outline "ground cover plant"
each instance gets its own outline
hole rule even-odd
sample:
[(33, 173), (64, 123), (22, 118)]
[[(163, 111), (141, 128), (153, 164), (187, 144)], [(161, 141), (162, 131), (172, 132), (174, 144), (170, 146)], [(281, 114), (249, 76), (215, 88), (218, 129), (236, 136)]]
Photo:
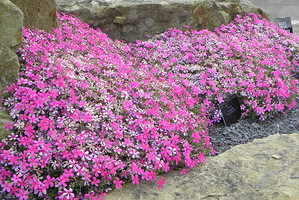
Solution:
[[(24, 44), (20, 50), (22, 69), (18, 82), (7, 89), (14, 95), (5, 102), (15, 122), (6, 126), (15, 130), (15, 134), (1, 144), (1, 185), (3, 190), (22, 199), (36, 197), (54, 199), (54, 198), (65, 199), (100, 198), (113, 188), (122, 187), (122, 183), (130, 181), (138, 185), (139, 179), (154, 180), (158, 172), (166, 172), (175, 166), (193, 167), (204, 161), (204, 154), (212, 150), (206, 131), (207, 127), (205, 116), (191, 111), (195, 107), (201, 108), (200, 102), (187, 91), (181, 80), (174, 75), (157, 69), (130, 56), (131, 51), (126, 44), (113, 41), (100, 31), (91, 29), (85, 24), (73, 17), (65, 15), (59, 15), (61, 22), (60, 29), (55, 29), (52, 34), (24, 29)], [(189, 135), (195, 135), (193, 140)]]
[[(0, 157), (0, 183), (2, 190), (20, 199), (101, 199), (112, 189), (121, 187), (126, 183), (139, 184), (139, 179), (156, 180), (156, 175), (177, 168), (182, 169), (182, 174), (204, 161), (205, 155), (214, 152), (210, 144), (208, 133), (209, 126), (220, 119), (216, 104), (222, 102), (229, 94), (237, 94), (240, 98), (245, 115), (259, 116), (260, 120), (272, 115), (293, 108), (298, 90), (296, 86), (298, 82), (293, 76), (298, 70), (298, 37), (297, 37), (254, 15), (238, 17), (236, 21), (213, 32), (189, 30), (185, 32), (173, 29), (146, 41), (139, 41), (135, 44), (127, 44), (112, 40), (99, 30), (95, 30), (74, 17), (57, 13), (61, 26), (50, 34), (37, 30), (24, 29), (24, 42), (19, 51), (21, 66), (20, 79), (6, 90), (11, 96), (2, 102), (9, 111), (15, 123), (5, 125), (15, 133), (1, 142)], [(157, 181), (159, 188), (163, 188), (164, 178)]]
[[(178, 74), (183, 78), (187, 78), (191, 87), (191, 93), (200, 96), (209, 113), (216, 122), (220, 120), (221, 113), (216, 105), (225, 101), (223, 100), (233, 94), (237, 94), (240, 100), (243, 116), (257, 117), (262, 120), (274, 115), (278, 112), (284, 112), (295, 107), (295, 96), (298, 95), (297, 81), (294, 77), (298, 75), (299, 69), (298, 59), (299, 39), (298, 37), (279, 28), (274, 24), (253, 14), (249, 14), (242, 18), (239, 16), (227, 26), (222, 25), (220, 29), (216, 29), (215, 33), (205, 30), (198, 31), (192, 30), (183, 32), (176, 29), (172, 29), (155, 37), (148, 41), (138, 41), (136, 45), (132, 45), (132, 48), (136, 48), (136, 57), (141, 57), (149, 63), (155, 63), (164, 69)], [(140, 54), (139, 49), (147, 49), (147, 54)]]

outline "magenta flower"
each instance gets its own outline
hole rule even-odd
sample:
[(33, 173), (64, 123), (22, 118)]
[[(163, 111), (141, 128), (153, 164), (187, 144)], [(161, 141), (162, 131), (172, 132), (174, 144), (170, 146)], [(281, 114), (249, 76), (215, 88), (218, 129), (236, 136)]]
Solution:
[(13, 126), (13, 123), (7, 122), (5, 123), (7, 124), (2, 127), (6, 128), (6, 132), (7, 131), (13, 128), (12, 124)]
[(134, 175), (136, 176), (132, 176), (132, 183), (138, 185), (139, 185), (139, 178), (137, 174)]
[(165, 180), (163, 179), (166, 177), (161, 177), (161, 180), (159, 181), (157, 181), (158, 187), (159, 190), (160, 188), (163, 189), (163, 185), (165, 184)]
[(188, 171), (188, 169), (181, 169), (183, 170), (179, 173), (182, 175), (186, 175), (186, 174)]
[(114, 185), (115, 183), (115, 188), (122, 188), (121, 182), (122, 183), (124, 182), (120, 180), (119, 179), (117, 176), (116, 180), (113, 181)]

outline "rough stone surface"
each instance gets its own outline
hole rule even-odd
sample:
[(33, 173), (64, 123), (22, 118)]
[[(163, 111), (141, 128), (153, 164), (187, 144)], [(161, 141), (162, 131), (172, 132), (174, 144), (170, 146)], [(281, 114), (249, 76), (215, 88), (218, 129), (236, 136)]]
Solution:
[(23, 14), (21, 10), (16, 6), (7, 0), (0, 0), (0, 87), (1, 91), (4, 91), (6, 87), (10, 85), (16, 81), (19, 74), (19, 69), (18, 58), (15, 53), (22, 41), (23, 19)]
[(114, 38), (122, 39), (129, 42), (134, 42), (138, 39), (147, 39), (146, 34), (152, 36), (163, 32), (169, 28), (178, 28), (183, 29), (185, 25), (191, 24), (192, 12), (196, 6), (195, 1), (153, 1), (155, 0), (141, 1), (118, 0), (112, 1), (108, 0), (100, 1), (73, 1), (57, 0), (57, 10), (69, 14), (73, 14), (96, 29), (98, 27), (103, 31), (107, 33), (111, 38), (116, 39)]
[(17, 81), (17, 79), (19, 75), (19, 69), (18, 56), (7, 46), (0, 43), (0, 88), (2, 92), (5, 91), (6, 87)]
[(294, 134), (272, 135), (263, 139), (255, 139), (253, 142), (236, 146), (225, 152), (215, 157), (207, 157), (205, 165), (195, 167), (186, 175), (180, 175), (180, 171), (173, 171), (169, 173), (160, 175), (164, 177), (166, 182), (163, 189), (157, 189), (157, 180), (151, 182), (141, 181), (139, 186), (130, 184), (126, 187), (114, 190), (106, 196), (105, 200), (130, 200), (145, 199), (152, 200), (156, 199), (163, 200), (200, 199), (207, 200), (250, 200), (254, 199), (265, 200), (299, 200), (299, 133), (292, 133)]
[(23, 18), (23, 14), (21, 10), (16, 6), (12, 4), (9, 0), (0, 0), (0, 43), (1, 43), (6, 46), (10, 49), (15, 52), (18, 48), (22, 40)]
[(147, 39), (146, 34), (152, 36), (163, 32), (171, 28), (183, 29), (187, 25), (194, 29), (211, 29), (224, 23), (226, 24), (232, 20), (236, 14), (241, 14), (245, 12), (252, 12), (266, 16), (263, 11), (246, 0), (220, 0), (218, 1), (212, 0), (136, 0), (132, 1), (128, 0), (56, 0), (58, 11), (68, 14), (72, 14), (90, 25), (94, 28), (98, 27), (112, 38), (122, 39), (129, 42), (135, 42), (136, 39), (143, 40)]
[(54, 0), (9, 0), (16, 5), (23, 11), (24, 15), (24, 26), (31, 29), (35, 28), (49, 32), (51, 32), (53, 28), (57, 28), (58, 23), (57, 25), (56, 5), (56, 1)]
[[(21, 10), (11, 2), (7, 0), (0, 0), (0, 88), (2, 92), (5, 91), (6, 87), (17, 81), (17, 77), (19, 76), (19, 68), (18, 57), (15, 53), (22, 41), (23, 21), (23, 14)], [(0, 141), (8, 135), (10, 134), (10, 131), (6, 131), (3, 127), (7, 122), (12, 122), (12, 120), (8, 113), (0, 110)], [(0, 95), (2, 97), (7, 95)]]
[(243, 15), (246, 13), (251, 13), (260, 14), (263, 18), (267, 18), (269, 21), (269, 14), (265, 11), (257, 7), (249, 1), (245, 0), (203, 0), (197, 7), (194, 12), (192, 23), (192, 27), (196, 29), (207, 29), (213, 31), (216, 27), (220, 27), (223, 24), (227, 25), (231, 21), (235, 19), (236, 15)]
[(7, 129), (3, 127), (7, 122), (12, 123), (13, 121), (10, 116), (8, 111), (4, 111), (0, 110), (0, 141), (2, 141), (2, 139), (7, 138), (7, 136), (11, 134), (13, 132), (10, 130), (5, 130)]

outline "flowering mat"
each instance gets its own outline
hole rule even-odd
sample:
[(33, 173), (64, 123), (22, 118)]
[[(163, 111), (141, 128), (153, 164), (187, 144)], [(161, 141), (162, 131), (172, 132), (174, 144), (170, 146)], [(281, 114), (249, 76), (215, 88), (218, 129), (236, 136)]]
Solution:
[(5, 128), (14, 132), (0, 143), (0, 185), (3, 193), (22, 200), (33, 199), (101, 199), (110, 191), (130, 183), (138, 185), (140, 179), (157, 182), (157, 189), (163, 188), (164, 177), (156, 181), (156, 175), (180, 168), (182, 175), (189, 169), (205, 162), (205, 156), (216, 153), (212, 146), (208, 135), (210, 127), (221, 120), (221, 113), (216, 106), (233, 94), (237, 95), (240, 102), (243, 117), (264, 120), (278, 113), (283, 113), (294, 108), (299, 91), (297, 87), (298, 81), (295, 77), (299, 75), (299, 38), (264, 19), (252, 14), (237, 18), (227, 26), (223, 25), (212, 32), (206, 30), (196, 31), (187, 27), (184, 31), (171, 29), (146, 41), (137, 41), (129, 44), (108, 38), (100, 29), (93, 29), (73, 16), (57, 13), (60, 26), (51, 33), (23, 28), (23, 43), (18, 52), (21, 69), (17, 83), (10, 86), (2, 93), (10, 96), (1, 100), (2, 108), (8, 110), (14, 122), (5, 124)]

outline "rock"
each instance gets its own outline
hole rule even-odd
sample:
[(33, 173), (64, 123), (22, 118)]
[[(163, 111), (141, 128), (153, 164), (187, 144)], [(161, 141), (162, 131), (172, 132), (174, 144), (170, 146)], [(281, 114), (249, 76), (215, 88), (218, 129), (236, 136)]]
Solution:
[(0, 43), (0, 87), (2, 94), (6, 89), (6, 87), (16, 82), (19, 75), (19, 69), (18, 56), (7, 46), (2, 43)]
[[(19, 47), (22, 41), (23, 27), (23, 14), (21, 10), (11, 2), (7, 0), (0, 0), (0, 89), (2, 93), (1, 97), (6, 97), (7, 95), (2, 92), (6, 90), (6, 87), (16, 82), (19, 75), (19, 68), (18, 57), (15, 53)], [(11, 132), (6, 130), (2, 127), (8, 122), (12, 122), (12, 120), (7, 112), (0, 110), (0, 140), (6, 137)]]
[(166, 31), (170, 28), (177, 28), (183, 30), (186, 24), (194, 29), (206, 29), (213, 30), (223, 24), (228, 24), (238, 14), (242, 14), (249, 12), (260, 14), (264, 17), (268, 16), (266, 12), (258, 8), (246, 0), (166, 0), (162, 1), (156, 0), (135, 0), (133, 1), (125, 0), (56, 0), (58, 11), (74, 15), (94, 28), (99, 28), (108, 34), (112, 39), (122, 39), (128, 42), (134, 42), (137, 40), (144, 40), (148, 39), (146, 34), (152, 36)]
[(20, 45), (22, 41), (23, 21), (23, 14), (21, 10), (16, 6), (12, 4), (9, 0), (0, 0), (0, 43), (1, 43), (6, 46), (13, 51), (16, 52)]
[(16, 6), (7, 0), (0, 0), (0, 88), (2, 92), (5, 91), (6, 87), (10, 85), (16, 81), (19, 74), (19, 69), (18, 58), (15, 53), (22, 41), (23, 21), (23, 14), (21, 10)]
[(130, 184), (126, 187), (116, 189), (106, 195), (106, 200), (114, 200), (145, 199), (150, 200), (159, 199), (163, 200), (184, 199), (200, 199), (211, 200), (215, 199), (228, 200), (251, 199), (268, 200), (272, 199), (295, 200), (299, 199), (299, 132), (287, 135), (272, 135), (262, 139), (256, 139), (252, 142), (232, 147), (231, 149), (215, 157), (206, 157), (206, 164), (194, 168), (185, 175), (180, 175), (180, 171), (173, 171), (166, 174), (158, 175), (165, 177), (166, 182), (163, 189), (157, 189), (157, 182), (160, 178), (153, 182), (141, 181), (139, 186)]
[(31, 29), (35, 28), (49, 32), (51, 32), (53, 28), (57, 28), (58, 24), (57, 25), (56, 5), (56, 1), (54, 0), (37, 0), (39, 1), (33, 0), (9, 0), (16, 5), (23, 11), (24, 15), (24, 26)]
[(197, 7), (194, 12), (193, 18), (192, 19), (192, 23), (191, 27), (195, 29), (207, 29), (211, 31), (218, 27), (219, 27), (223, 24), (227, 25), (227, 24), (235, 19), (236, 15), (243, 15), (246, 13), (251, 13), (260, 14), (264, 18), (269, 19), (269, 14), (265, 11), (257, 7), (249, 1), (245, 0), (203, 0)]
[(95, 28), (99, 28), (108, 34), (112, 39), (122, 39), (129, 42), (135, 42), (136, 39), (141, 40), (149, 39), (145, 35), (147, 34), (151, 36), (164, 32), (169, 28), (176, 28), (183, 29), (185, 25), (190, 25), (193, 11), (196, 6), (195, 2), (199, 2), (199, 0), (186, 1), (174, 0), (159, 1), (155, 0), (137, 1), (121, 0), (99, 0), (93, 1), (85, 0), (72, 0), (74, 1), (57, 0), (57, 10), (69, 14), (73, 14), (80, 19)]
[(13, 132), (12, 130), (8, 130), (8, 131), (2, 126), (6, 125), (7, 122), (12, 123), (13, 121), (10, 116), (8, 112), (9, 111), (4, 111), (0, 110), (0, 141), (2, 141), (2, 139), (7, 138), (7, 136), (11, 134)]

